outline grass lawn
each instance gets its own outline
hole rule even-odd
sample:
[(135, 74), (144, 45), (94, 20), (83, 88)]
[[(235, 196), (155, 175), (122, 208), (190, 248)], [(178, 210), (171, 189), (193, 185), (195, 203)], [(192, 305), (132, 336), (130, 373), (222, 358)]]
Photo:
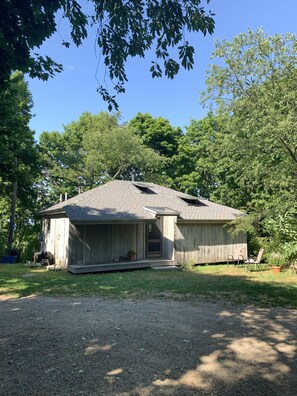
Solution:
[(289, 272), (285, 272), (278, 274), (273, 274), (270, 269), (246, 272), (243, 268), (223, 265), (209, 266), (197, 266), (194, 271), (161, 271), (145, 270), (99, 274), (74, 275), (64, 271), (56, 272), (49, 272), (43, 268), (28, 268), (21, 264), (7, 265), (0, 265), (0, 299), (25, 297), (30, 295), (47, 296), (91, 296), (121, 298), (144, 298), (148, 297), (190, 299), (202, 297), (214, 300), (219, 299), (225, 299), (240, 303), (251, 303), (261, 306), (287, 306), (297, 308), (297, 275)]

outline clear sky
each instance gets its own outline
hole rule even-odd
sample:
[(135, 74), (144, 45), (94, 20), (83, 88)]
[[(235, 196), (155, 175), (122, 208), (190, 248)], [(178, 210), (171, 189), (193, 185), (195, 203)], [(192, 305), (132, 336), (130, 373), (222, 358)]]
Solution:
[[(161, 116), (169, 120), (173, 126), (185, 127), (189, 122), (191, 118), (200, 119), (206, 114), (206, 110), (200, 105), (200, 93), (204, 86), (206, 69), (210, 62), (210, 56), (214, 48), (215, 40), (231, 39), (241, 32), (246, 32), (248, 28), (254, 29), (261, 27), (269, 34), (292, 32), (297, 33), (297, 0), (212, 0), (208, 6), (215, 14), (216, 27), (213, 35), (204, 37), (201, 33), (195, 39), (196, 52), (194, 70), (189, 72), (182, 70), (174, 80), (163, 79), (152, 79), (149, 71), (151, 58), (149, 53), (146, 60), (130, 59), (127, 65), (127, 73), (129, 81), (126, 85), (126, 93), (118, 96), (118, 100), (123, 122), (128, 121), (139, 112), (147, 112), (156, 117)], [(46, 82), (35, 79), (29, 79), (29, 88), (33, 96), (35, 117), (31, 121), (31, 128), (35, 130), (37, 139), (41, 131), (62, 131), (65, 124), (77, 120), (84, 111), (95, 113), (107, 110), (107, 106), (96, 91), (98, 84), (95, 77), (98, 60), (94, 47), (95, 36), (91, 35), (80, 48), (76, 48), (73, 44), (69, 50), (61, 46), (61, 37), (57, 34), (48, 40), (42, 48), (42, 52), (52, 56), (54, 60), (64, 65), (64, 71)], [(63, 25), (59, 31), (63, 36)]]

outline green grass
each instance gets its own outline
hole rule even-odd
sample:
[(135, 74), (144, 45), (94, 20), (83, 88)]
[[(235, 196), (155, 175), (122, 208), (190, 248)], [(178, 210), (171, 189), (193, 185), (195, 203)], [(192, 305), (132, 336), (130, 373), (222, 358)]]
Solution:
[(147, 270), (98, 274), (74, 275), (64, 271), (56, 272), (49, 272), (42, 268), (28, 268), (21, 264), (15, 265), (0, 265), (0, 299), (19, 298), (32, 295), (43, 296), (91, 296), (121, 298), (145, 298), (149, 297), (186, 299), (207, 298), (212, 300), (225, 299), (238, 303), (251, 303), (261, 306), (282, 306), (297, 307), (297, 275), (287, 272), (275, 275), (269, 270), (245, 272), (243, 268), (222, 265), (212, 266), (197, 266), (194, 271), (174, 271), (166, 272)]

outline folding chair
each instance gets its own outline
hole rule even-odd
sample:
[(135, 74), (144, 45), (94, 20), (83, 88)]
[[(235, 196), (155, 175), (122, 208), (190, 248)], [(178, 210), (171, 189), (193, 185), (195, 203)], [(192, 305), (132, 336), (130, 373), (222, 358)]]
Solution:
[(261, 263), (264, 251), (264, 250), (262, 247), (259, 251), (257, 256), (256, 259), (249, 258), (249, 259), (245, 261), (245, 270), (247, 270), (247, 265), (250, 264), (254, 264), (255, 266), (255, 270), (258, 269), (260, 270), (261, 269), (260, 264)]
[(228, 255), (227, 261), (227, 265), (229, 265), (230, 262), (233, 262), (234, 265), (236, 265), (236, 261), (238, 266), (241, 260), (243, 263), (245, 259), (244, 254), (244, 250), (242, 249), (236, 249), (234, 254), (232, 254)]

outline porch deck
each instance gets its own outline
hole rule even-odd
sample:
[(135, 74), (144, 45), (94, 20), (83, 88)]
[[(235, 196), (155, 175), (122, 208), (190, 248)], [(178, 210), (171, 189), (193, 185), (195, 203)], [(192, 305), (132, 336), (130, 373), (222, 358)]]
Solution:
[(131, 261), (120, 262), (110, 263), (92, 264), (80, 265), (68, 265), (68, 271), (74, 274), (91, 273), (95, 273), (116, 271), (134, 269), (148, 268), (157, 267), (175, 267), (173, 260), (159, 259), (145, 259), (147, 260)]

